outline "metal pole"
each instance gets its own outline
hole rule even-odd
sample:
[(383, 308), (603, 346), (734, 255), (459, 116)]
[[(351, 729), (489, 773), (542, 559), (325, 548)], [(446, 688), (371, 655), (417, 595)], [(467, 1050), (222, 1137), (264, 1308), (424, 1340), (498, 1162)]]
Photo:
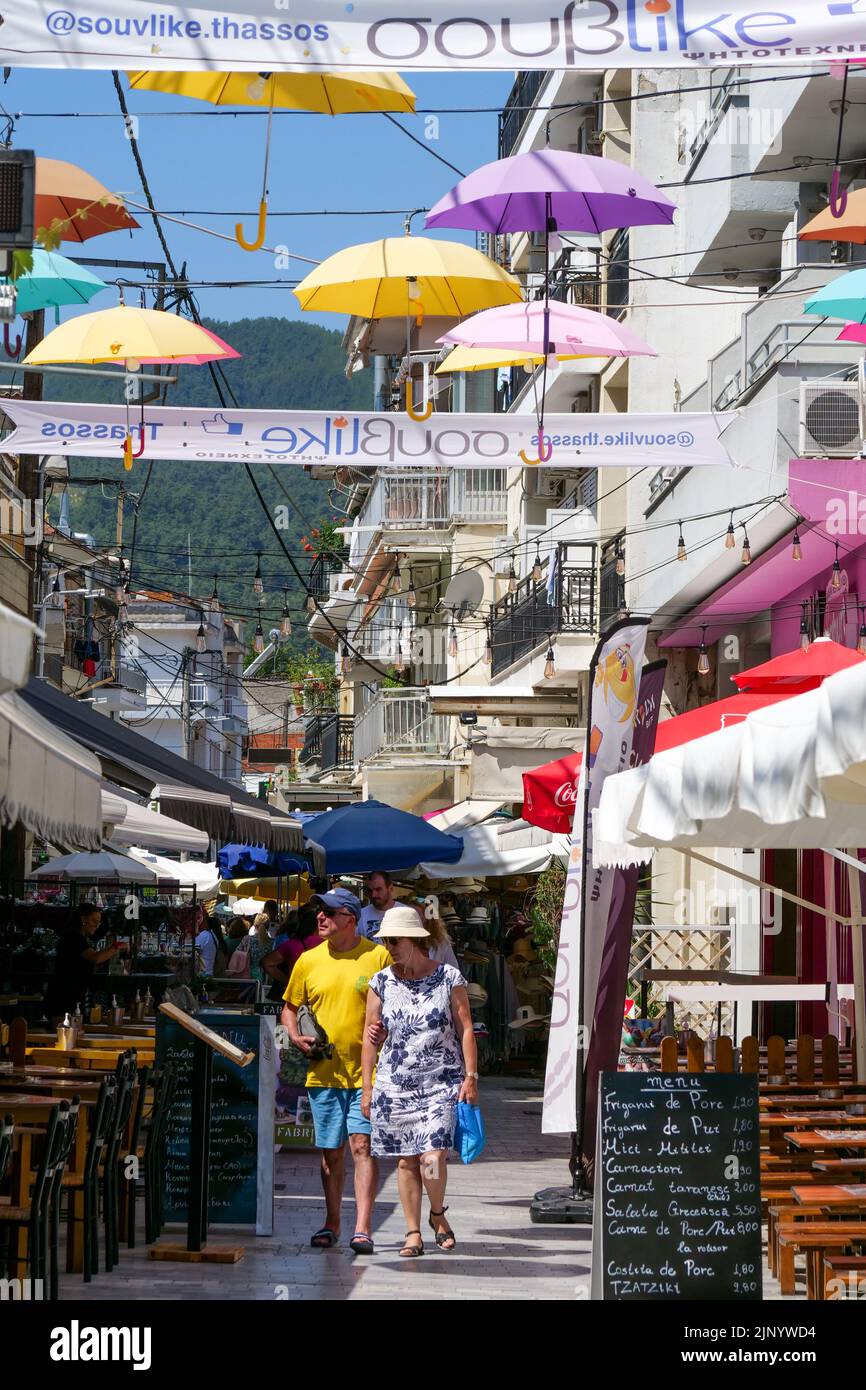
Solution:
[[(26, 365), (15, 362), (0, 362), (0, 369), (15, 373), (19, 372), (40, 377), (45, 374), (56, 375), (71, 375), (89, 377), (103, 377), (122, 382), (126, 373), (96, 368), (84, 367), (38, 365)], [(166, 376), (150, 373), (136, 372), (137, 380), (156, 382), (162, 385), (175, 384), (178, 377)], [(25, 396), (25, 399), (42, 399), (35, 396)], [(31, 351), (28, 337), (27, 352)]]
[(190, 700), (190, 649), (185, 648), (182, 654), (182, 706), (181, 710), (182, 720), (183, 755), (186, 760), (190, 760), (191, 747), (190, 728), (191, 719)]
[[(848, 874), (852, 938), (852, 962), (853, 968), (855, 1049), (857, 1078), (862, 1081), (866, 1076), (866, 970), (864, 966), (864, 920), (860, 872), (849, 862)], [(856, 859), (857, 849), (849, 849), (848, 854)]]

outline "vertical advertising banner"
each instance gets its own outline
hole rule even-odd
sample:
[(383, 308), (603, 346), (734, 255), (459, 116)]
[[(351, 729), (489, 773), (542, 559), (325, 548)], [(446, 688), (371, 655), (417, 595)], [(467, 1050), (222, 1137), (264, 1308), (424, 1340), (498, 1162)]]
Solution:
[[(592, 1021), (584, 1089), (583, 1157), (590, 1167), (594, 1159), (599, 1076), (602, 1071), (615, 1071), (622, 1037), (623, 1007), (626, 994), (636, 900), (641, 868), (606, 870), (612, 876), (612, 889), (597, 992), (594, 1000), (587, 998), (587, 1019)], [(641, 676), (629, 767), (638, 767), (648, 762), (653, 754), (667, 663), (663, 660), (646, 665)]]
[(543, 1133), (573, 1133), (577, 1127), (576, 1086), (580, 1023), (592, 1017), (614, 884), (614, 870), (592, 869), (591, 812), (598, 804), (606, 777), (629, 768), (645, 648), (648, 620), (626, 619), (610, 630), (599, 642), (590, 667), (590, 690), (586, 746), (580, 775), (561, 923), (546, 1070), (542, 1126)]

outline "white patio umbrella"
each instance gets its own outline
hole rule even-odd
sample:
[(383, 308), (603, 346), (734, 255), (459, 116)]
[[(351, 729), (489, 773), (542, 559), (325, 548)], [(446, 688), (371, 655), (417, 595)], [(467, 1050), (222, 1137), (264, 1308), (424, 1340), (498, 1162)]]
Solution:
[(199, 900), (206, 900), (217, 895), (220, 879), (220, 872), (217, 864), (192, 860), (181, 862), (154, 854), (144, 847), (130, 846), (128, 850), (129, 857), (139, 864), (151, 870), (159, 880), (175, 881), (185, 888), (195, 888)]
[(83, 852), (57, 857), (39, 868), (31, 877), (38, 879), (54, 881), (86, 881), (104, 883), (156, 883), (157, 875), (151, 868), (127, 856), (107, 851), (92, 853)]
[(608, 778), (593, 820), (593, 852), (596, 865), (625, 865), (648, 861), (656, 847), (673, 847), (689, 854), (701, 847), (808, 848), (824, 850), (847, 863), (852, 906), (850, 919), (837, 918), (851, 926), (858, 1066), (866, 1072), (866, 990), (861, 902), (866, 894), (856, 848), (866, 846), (866, 667), (858, 665), (828, 678), (818, 689), (751, 713), (740, 723), (654, 756), (647, 765)]

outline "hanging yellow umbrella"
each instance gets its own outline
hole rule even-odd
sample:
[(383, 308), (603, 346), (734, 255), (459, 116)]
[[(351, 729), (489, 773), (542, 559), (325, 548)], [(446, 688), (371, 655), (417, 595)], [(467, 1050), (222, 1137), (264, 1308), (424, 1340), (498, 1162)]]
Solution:
[(113, 308), (73, 316), (54, 329), (24, 358), (25, 365), (64, 364), (93, 364), (118, 361), (134, 371), (141, 361), (167, 362), (194, 357), (202, 361), (230, 358), (235, 355), (233, 350), (191, 320), (169, 312), (122, 305)]
[[(469, 347), (458, 345), (450, 352), (448, 356), (435, 370), (436, 374), (448, 374), (460, 372), (472, 372), (520, 366), (530, 370), (543, 364), (544, 358), (540, 355), (506, 349)], [(578, 355), (557, 355), (556, 361), (561, 362), (578, 360)]]
[(254, 252), (264, 245), (267, 211), (269, 157), (273, 109), (286, 109), (333, 115), (369, 112), (415, 112), (415, 95), (398, 74), (385, 72), (336, 73), (324, 72), (245, 73), (241, 72), (145, 72), (128, 73), (131, 89), (154, 91), (204, 101), (220, 106), (254, 106), (268, 109), (263, 180), (257, 234), (254, 242), (246, 241), (240, 222), (235, 227), (236, 240), (243, 249)]

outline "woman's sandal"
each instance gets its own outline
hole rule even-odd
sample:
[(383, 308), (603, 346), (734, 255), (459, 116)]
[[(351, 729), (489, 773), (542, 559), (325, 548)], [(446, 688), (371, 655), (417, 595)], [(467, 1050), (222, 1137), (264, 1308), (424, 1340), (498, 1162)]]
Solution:
[(368, 1232), (356, 1231), (350, 1241), (350, 1247), (356, 1255), (370, 1255), (374, 1254), (374, 1243)]
[[(434, 1218), (443, 1217), (448, 1209), (446, 1205), (441, 1211), (435, 1212), (431, 1209), (429, 1223), (435, 1234), (435, 1241), (437, 1246), (446, 1252), (452, 1252), (456, 1247), (456, 1238), (453, 1232), (450, 1228), (446, 1231), (440, 1232), (436, 1232)], [(445, 1243), (451, 1241), (450, 1245)]]
[(322, 1226), (311, 1238), (310, 1244), (313, 1248), (322, 1249), (329, 1249), (338, 1244), (339, 1239), (339, 1235), (327, 1226)]
[[(399, 1255), (404, 1258), (417, 1258), (424, 1254), (424, 1246), (423, 1239), (418, 1247), (406, 1245), (399, 1251)], [(406, 1232), (406, 1239), (415, 1234), (421, 1236), (421, 1232), (418, 1228)]]

